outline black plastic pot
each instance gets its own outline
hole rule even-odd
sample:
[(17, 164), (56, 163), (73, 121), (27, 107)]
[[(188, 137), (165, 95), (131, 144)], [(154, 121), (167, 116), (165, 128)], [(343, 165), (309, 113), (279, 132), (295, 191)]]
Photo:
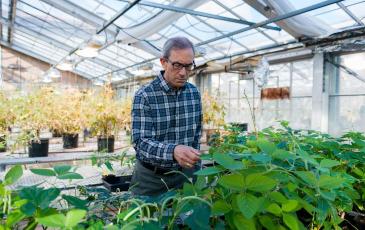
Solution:
[(49, 140), (50, 139), (41, 139), (38, 141), (31, 141), (29, 145), (29, 154), (28, 152), (29, 157), (46, 157), (48, 156)]
[(97, 141), (98, 151), (99, 152), (106, 152), (111, 153), (109, 152), (114, 152), (114, 136), (112, 136), (107, 138), (103, 137), (98, 137)]
[(67, 149), (76, 148), (78, 147), (78, 134), (63, 134), (63, 148)]
[(6, 150), (6, 141), (4, 137), (0, 137), (0, 152), (5, 152)]
[(110, 192), (123, 191), (128, 191), (131, 181), (132, 175), (120, 176), (118, 176), (111, 174), (102, 177), (103, 184)]

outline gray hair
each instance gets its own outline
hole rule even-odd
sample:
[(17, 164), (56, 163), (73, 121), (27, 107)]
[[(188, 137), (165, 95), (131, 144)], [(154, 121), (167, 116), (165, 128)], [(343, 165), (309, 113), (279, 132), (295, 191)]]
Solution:
[(185, 37), (174, 37), (169, 39), (165, 42), (162, 52), (162, 57), (165, 58), (169, 58), (171, 50), (172, 50), (179, 49), (177, 50), (184, 49), (192, 48), (194, 55), (195, 53), (194, 47), (191, 41)]

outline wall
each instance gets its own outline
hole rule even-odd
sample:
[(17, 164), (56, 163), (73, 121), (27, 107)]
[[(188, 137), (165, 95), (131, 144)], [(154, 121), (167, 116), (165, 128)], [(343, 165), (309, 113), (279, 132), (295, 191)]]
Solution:
[[(31, 57), (10, 49), (3, 46), (1, 46), (1, 59), (2, 79), (2, 83), (1, 88), (4, 90), (8, 90), (10, 91), (15, 90), (28, 91), (34, 88), (45, 85), (42, 81), (44, 73), (50, 68), (50, 64)], [(82, 88), (80, 89), (91, 87), (91, 81), (90, 81), (83, 77), (68, 71), (61, 71), (61, 79), (54, 79), (54, 82), (48, 84), (56, 87), (69, 88)]]

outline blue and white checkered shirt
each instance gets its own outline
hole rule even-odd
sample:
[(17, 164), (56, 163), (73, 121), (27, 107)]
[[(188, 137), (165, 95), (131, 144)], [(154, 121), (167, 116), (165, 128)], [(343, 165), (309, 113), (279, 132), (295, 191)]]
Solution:
[(176, 168), (179, 166), (177, 162), (173, 157), (174, 149), (176, 145), (187, 145), (199, 150), (199, 141), (201, 136), (202, 120), (202, 109), (200, 93), (194, 85), (187, 83), (179, 90), (175, 90), (169, 86), (163, 77), (164, 72), (162, 72), (150, 83), (142, 87), (136, 92), (133, 103), (132, 112), (132, 140), (136, 153), (136, 157), (140, 160), (162, 168)]

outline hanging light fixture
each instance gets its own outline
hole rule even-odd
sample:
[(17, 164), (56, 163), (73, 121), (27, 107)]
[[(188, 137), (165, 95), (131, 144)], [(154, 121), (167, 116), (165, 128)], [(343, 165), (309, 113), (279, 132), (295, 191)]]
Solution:
[(105, 84), (104, 83), (102, 80), (96, 79), (97, 80), (93, 80), (93, 85), (97, 86), (101, 86)]
[(104, 36), (100, 35), (94, 35), (87, 43), (82, 45), (77, 51), (75, 51), (76, 54), (82, 57), (91, 58), (96, 57), (98, 54), (98, 50), (105, 44), (105, 40)]
[(48, 73), (47, 76), (51, 78), (60, 78), (61, 76), (61, 75), (60, 71), (54, 68), (51, 68)]
[(52, 79), (47, 75), (46, 74), (43, 78), (42, 82), (45, 83), (51, 83), (52, 81)]
[(67, 57), (66, 57), (64, 61), (60, 63), (56, 66), (57, 68), (57, 69), (65, 71), (72, 71), (74, 69), (74, 65), (76, 60), (74, 56), (69, 56)]

